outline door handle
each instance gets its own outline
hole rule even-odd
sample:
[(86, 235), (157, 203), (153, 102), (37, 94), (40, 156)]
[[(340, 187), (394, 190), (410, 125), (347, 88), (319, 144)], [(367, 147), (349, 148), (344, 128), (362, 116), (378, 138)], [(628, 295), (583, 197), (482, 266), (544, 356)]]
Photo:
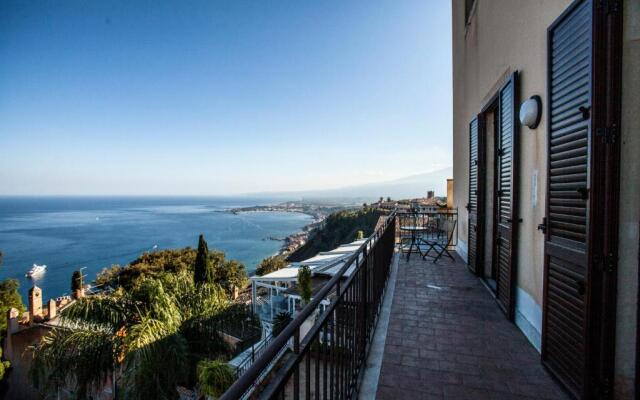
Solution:
[(544, 217), (542, 223), (537, 226), (537, 229), (541, 231), (542, 231), (543, 234), (546, 234), (547, 230), (547, 219), (548, 218)]
[(583, 120), (585, 120), (589, 119), (591, 106), (582, 106), (577, 109), (581, 112)]
[(577, 188), (576, 191), (580, 195), (582, 200), (587, 200), (589, 195), (589, 189), (585, 187), (579, 187), (581, 188)]

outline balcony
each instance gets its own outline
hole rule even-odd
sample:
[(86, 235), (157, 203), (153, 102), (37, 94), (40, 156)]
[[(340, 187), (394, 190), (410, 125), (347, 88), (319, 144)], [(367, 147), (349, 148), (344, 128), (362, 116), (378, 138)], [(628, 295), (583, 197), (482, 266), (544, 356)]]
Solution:
[[(360, 390), (361, 398), (396, 399), (562, 399), (568, 398), (542, 367), (539, 354), (515, 325), (507, 321), (490, 293), (476, 276), (470, 273), (462, 260), (454, 253), (455, 261), (445, 260), (434, 263), (415, 257), (408, 261), (403, 257), (398, 262), (394, 288), (392, 304), (385, 304), (388, 310), (383, 309), (368, 362), (368, 375)], [(383, 350), (376, 349), (376, 339), (383, 341)], [(392, 268), (391, 286), (394, 280)]]
[(566, 399), (565, 394), (543, 369), (538, 353), (519, 330), (504, 317), (490, 293), (451, 249), (456, 214), (430, 213), (423, 219), (410, 221), (414, 225), (429, 227), (428, 243), (441, 239), (452, 257), (426, 258), (413, 254), (409, 260), (402, 251), (412, 240), (397, 227), (407, 223), (406, 216), (393, 214), (348, 258), (308, 305), (298, 311), (293, 321), (261, 351), (259, 356), (222, 398), (361, 399), (464, 399)]

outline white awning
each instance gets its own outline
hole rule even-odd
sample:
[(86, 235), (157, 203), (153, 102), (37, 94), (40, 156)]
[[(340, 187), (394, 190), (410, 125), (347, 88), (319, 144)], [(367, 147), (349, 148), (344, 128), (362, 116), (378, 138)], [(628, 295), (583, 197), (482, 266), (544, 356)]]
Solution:
[[(344, 262), (341, 262), (328, 268), (317, 272), (318, 275), (334, 276), (335, 275), (343, 268), (345, 264)], [(355, 262), (351, 264), (351, 265), (345, 272), (343, 276), (348, 277), (352, 274), (355, 269)]]
[[(308, 266), (314, 274), (333, 276), (340, 271), (346, 260), (359, 249), (366, 239), (362, 239), (346, 244), (342, 245), (335, 249), (327, 252), (322, 252), (304, 261), (291, 263), (288, 267), (278, 270), (262, 276), (252, 276), (250, 279), (254, 281), (273, 282), (293, 282), (297, 281), (298, 271), (300, 267), (304, 265)], [(345, 276), (349, 276), (355, 268), (355, 263), (346, 271)]]
[(298, 271), (299, 267), (287, 267), (282, 269), (281, 269), (262, 276), (253, 276), (249, 279), (256, 281), (274, 282), (279, 281), (283, 282), (288, 281), (297, 281)]

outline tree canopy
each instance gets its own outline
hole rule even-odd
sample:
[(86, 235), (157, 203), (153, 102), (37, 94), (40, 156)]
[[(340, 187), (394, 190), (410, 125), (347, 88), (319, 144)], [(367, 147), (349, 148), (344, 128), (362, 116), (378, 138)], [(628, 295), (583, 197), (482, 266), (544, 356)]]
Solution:
[(22, 299), (18, 291), (19, 287), (19, 281), (15, 279), (7, 279), (0, 282), (0, 338), (2, 337), (7, 328), (7, 321), (6, 317), (7, 311), (11, 308), (16, 308), (21, 314), (25, 311), (25, 307), (22, 301)]
[[(103, 269), (96, 279), (96, 285), (109, 285), (113, 287), (122, 287), (126, 289), (130, 289), (138, 285), (146, 279), (159, 277), (165, 273), (188, 273), (195, 277), (194, 273), (197, 251), (191, 248), (182, 248), (184, 249), (165, 250), (144, 254), (126, 266), (120, 266), (116, 265)], [(213, 283), (217, 283), (230, 294), (234, 286), (242, 288), (248, 284), (248, 278), (244, 265), (234, 260), (226, 259), (224, 253), (215, 250), (208, 253), (208, 261), (214, 273)]]
[(348, 243), (354, 240), (358, 231), (362, 230), (364, 238), (370, 236), (373, 232), (380, 216), (385, 214), (378, 209), (366, 207), (356, 210), (345, 210), (334, 213), (328, 216), (324, 222), (323, 227), (316, 231), (308, 240), (304, 245), (287, 257), (288, 261), (302, 261), (311, 257), (320, 252), (332, 250), (342, 244)]
[(73, 272), (71, 280), (71, 292), (74, 293), (78, 290), (82, 289), (82, 276), (81, 271), (77, 270)]
[[(6, 320), (7, 311), (11, 308), (16, 308), (22, 313), (25, 309), (18, 291), (19, 283), (16, 279), (8, 279), (0, 282), (0, 343), (7, 328), (7, 318)], [(10, 362), (2, 359), (2, 349), (0, 346), (0, 382), (4, 378), (6, 370), (10, 367)], [(0, 266), (2, 265), (3, 259), (3, 254), (0, 250)]]
[(2, 347), (0, 347), (0, 381), (3, 379), (6, 371), (10, 366), (11, 365), (9, 361), (4, 360), (3, 362), (2, 358), (3, 352)]
[(198, 385), (201, 393), (214, 398), (218, 398), (232, 385), (235, 380), (235, 374), (231, 367), (225, 362), (221, 360), (203, 360), (198, 363), (197, 369)]
[(274, 337), (278, 335), (293, 319), (290, 313), (286, 311), (282, 311), (275, 315), (273, 324), (272, 333)]
[(286, 267), (288, 264), (283, 256), (273, 256), (263, 259), (262, 262), (257, 266), (256, 273), (259, 277)]
[(131, 290), (126, 291), (121, 288), (111, 294), (81, 298), (61, 313), (61, 329), (52, 330), (35, 349), (31, 375), (37, 387), (47, 388), (62, 382), (76, 389), (79, 398), (87, 398), (93, 391), (104, 385), (108, 377), (114, 375), (124, 398), (133, 399), (177, 399), (176, 385), (195, 384), (195, 360), (202, 358), (218, 358), (228, 353), (225, 341), (217, 334), (218, 329), (202, 328), (221, 315), (231, 306), (219, 285), (206, 283), (195, 286), (191, 274), (184, 272), (177, 274), (164, 274), (157, 278), (148, 278)]
[(195, 261), (194, 274), (194, 280), (196, 284), (207, 283), (213, 283), (215, 280), (215, 272), (210, 259), (209, 254), (208, 246), (202, 233), (199, 237), (198, 247)]
[(300, 296), (304, 303), (308, 303), (311, 299), (312, 293), (312, 275), (309, 266), (303, 265), (298, 271), (298, 285)]

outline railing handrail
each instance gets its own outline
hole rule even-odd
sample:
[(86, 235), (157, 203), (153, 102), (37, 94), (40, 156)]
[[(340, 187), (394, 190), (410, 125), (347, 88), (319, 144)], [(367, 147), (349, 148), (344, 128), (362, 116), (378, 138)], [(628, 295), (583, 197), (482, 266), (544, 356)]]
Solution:
[(268, 367), (272, 360), (289, 341), (292, 338), (299, 333), (300, 326), (313, 314), (320, 304), (337, 285), (354, 262), (358, 262), (359, 257), (367, 247), (380, 237), (381, 233), (385, 232), (391, 222), (396, 216), (395, 209), (386, 219), (383, 225), (373, 232), (345, 262), (341, 268), (318, 292), (313, 298), (280, 333), (269, 344), (262, 353), (242, 375), (220, 398), (220, 400), (235, 400), (240, 398), (245, 394), (248, 389), (254, 385), (261, 374), (264, 368)]

